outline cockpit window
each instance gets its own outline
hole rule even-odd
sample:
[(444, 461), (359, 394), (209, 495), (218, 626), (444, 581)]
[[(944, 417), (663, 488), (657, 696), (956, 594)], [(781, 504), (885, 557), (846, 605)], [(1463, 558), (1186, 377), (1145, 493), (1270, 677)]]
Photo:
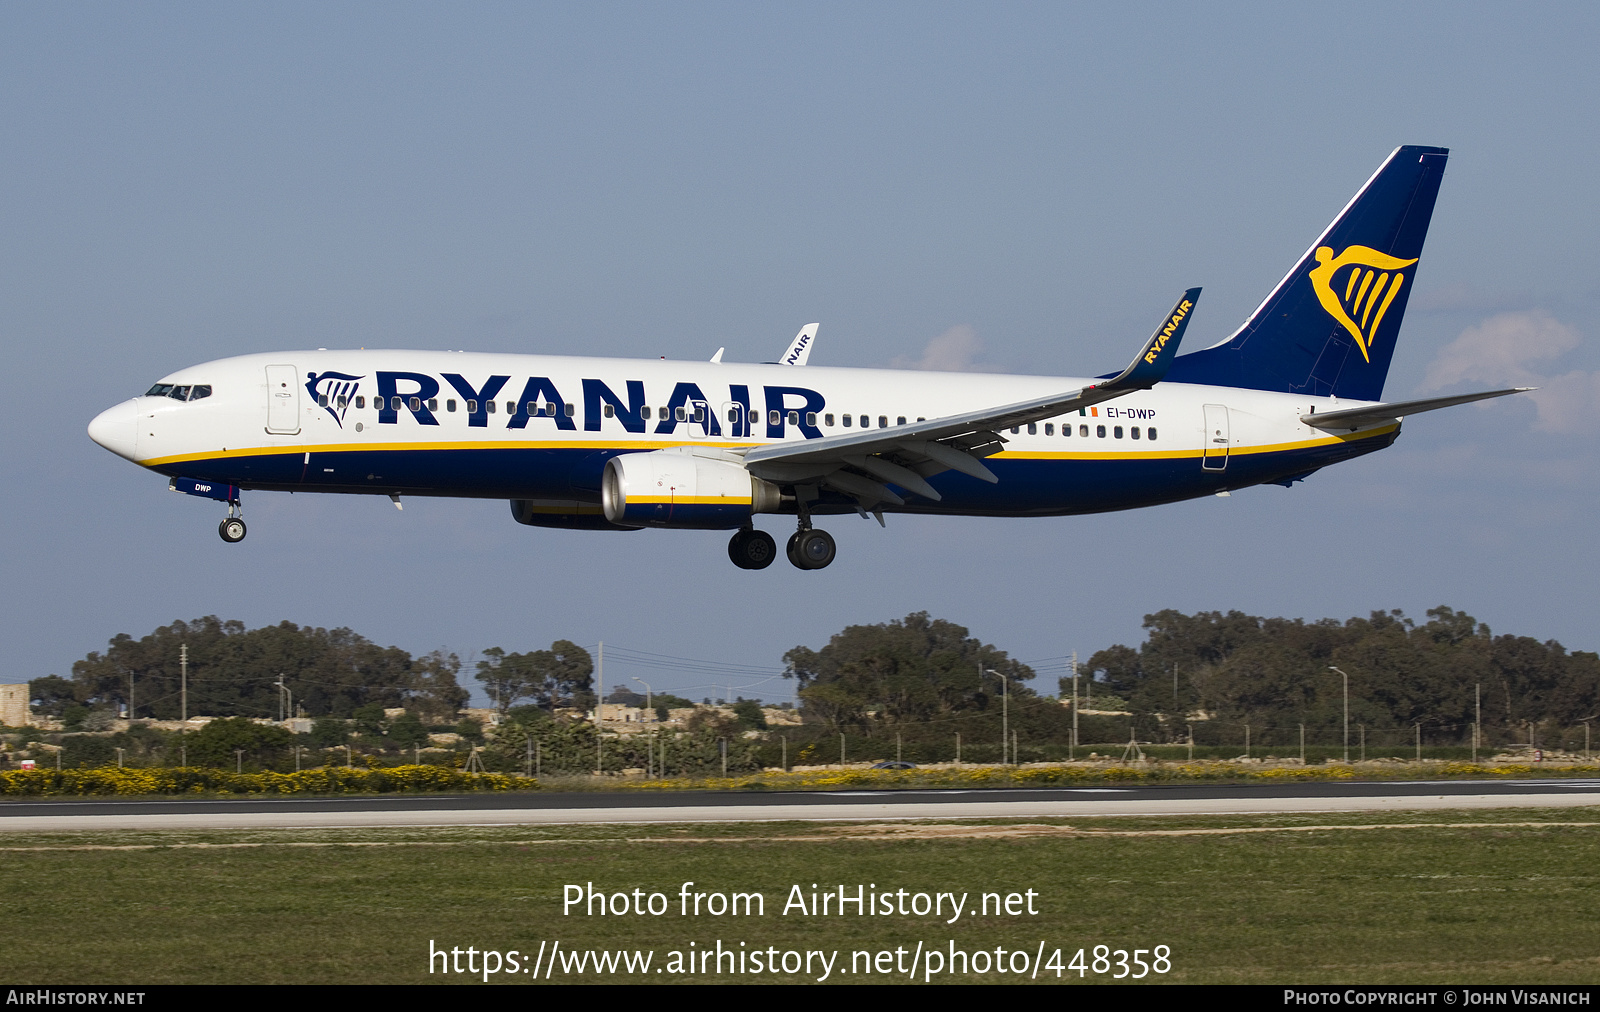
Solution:
[(167, 397), (181, 401), (193, 401), (211, 396), (213, 388), (209, 385), (178, 385), (158, 383), (151, 387), (144, 396)]

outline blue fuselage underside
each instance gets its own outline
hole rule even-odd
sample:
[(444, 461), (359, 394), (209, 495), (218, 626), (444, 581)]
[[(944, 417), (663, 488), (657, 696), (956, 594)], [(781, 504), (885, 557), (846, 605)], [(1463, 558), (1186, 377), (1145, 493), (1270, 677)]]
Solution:
[[(1221, 470), (1205, 469), (1197, 456), (1077, 457), (990, 457), (985, 463), (1000, 480), (994, 485), (951, 470), (927, 479), (944, 497), (937, 502), (904, 493), (907, 505), (885, 509), (909, 513), (990, 516), (1054, 516), (1114, 511), (1183, 500), (1296, 476), (1389, 446), (1399, 433), (1395, 432), (1339, 443), (1266, 452), (1234, 453)], [(478, 450), (454, 447), (447, 449), (347, 450), (219, 457), (158, 466), (162, 474), (228, 483), (255, 490), (476, 498), (569, 500), (598, 506), (605, 462), (625, 450), (588, 447), (491, 448)], [(822, 510), (855, 511), (852, 500), (823, 498)]]

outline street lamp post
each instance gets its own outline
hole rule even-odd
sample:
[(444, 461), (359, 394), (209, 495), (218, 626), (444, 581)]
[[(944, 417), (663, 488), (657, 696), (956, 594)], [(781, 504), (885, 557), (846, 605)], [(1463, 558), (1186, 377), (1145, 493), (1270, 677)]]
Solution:
[(1348, 675), (1340, 668), (1330, 665), (1329, 669), (1338, 672), (1343, 677), (1343, 762), (1349, 763), (1349, 737), (1348, 733), (1349, 717), (1348, 690)]
[[(280, 690), (280, 722), (286, 719), (285, 714), (289, 717), (293, 717), (292, 690), (289, 690), (283, 680), (284, 676), (280, 673), (278, 681), (274, 683)], [(288, 697), (286, 705), (284, 698), (285, 693)]]
[(1002, 765), (1007, 765), (1006, 752), (1007, 744), (1010, 740), (1008, 717), (1008, 682), (1005, 676), (999, 672), (992, 669), (986, 669), (987, 673), (995, 676), (1000, 679), (1002, 686), (1002, 698), (1003, 702), (1002, 715)]
[(632, 680), (636, 681), (645, 686), (647, 690), (647, 703), (646, 710), (653, 715), (653, 690), (649, 684), (636, 676), (632, 676)]

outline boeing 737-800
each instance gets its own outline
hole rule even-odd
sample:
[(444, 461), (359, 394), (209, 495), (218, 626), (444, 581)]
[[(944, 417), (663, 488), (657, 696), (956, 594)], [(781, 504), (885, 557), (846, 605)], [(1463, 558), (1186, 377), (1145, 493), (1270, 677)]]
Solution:
[(734, 530), (728, 554), (741, 569), (764, 569), (777, 554), (775, 539), (753, 525), (760, 514), (788, 514), (798, 521), (787, 555), (799, 569), (821, 569), (835, 558), (834, 540), (813, 522), (822, 515), (906, 513), (1041, 517), (1130, 509), (1272, 483), (1289, 486), (1323, 467), (1390, 446), (1407, 415), (1515, 392), (1510, 389), (1392, 404), (1380, 399), (1448, 154), (1444, 148), (1406, 146), (1396, 149), (1236, 333), (1204, 351), (1176, 356), (1200, 289), (1187, 291), (1122, 373), (1084, 379), (829, 368), (805, 364), (818, 330), (808, 325), (777, 364), (696, 362), (386, 350), (319, 350), (242, 356), (182, 369), (92, 420), (88, 433), (101, 447), (170, 478), (174, 490), (227, 503), (219, 533), (229, 543), (245, 537), (240, 490), (315, 492), (409, 496), (505, 498), (522, 525), (589, 530), (676, 528)]

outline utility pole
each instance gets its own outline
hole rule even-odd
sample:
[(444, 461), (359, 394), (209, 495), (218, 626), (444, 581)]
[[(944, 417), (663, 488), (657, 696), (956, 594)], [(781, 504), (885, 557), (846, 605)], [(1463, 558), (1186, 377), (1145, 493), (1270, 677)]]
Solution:
[(1341, 669), (1330, 664), (1329, 668), (1341, 674), (1343, 681), (1343, 759), (1344, 763), (1349, 763), (1349, 710), (1348, 675)]
[(1481, 682), (1475, 685), (1475, 716), (1473, 732), (1473, 763), (1478, 761), (1481, 738)]
[(1069, 749), (1069, 758), (1075, 760), (1075, 751), (1079, 743), (1078, 724), (1079, 710), (1078, 681), (1079, 675), (1076, 651), (1074, 650), (1071, 655), (1071, 672), (1073, 691), (1071, 741)]
[(180, 645), (180, 660), (181, 684), (180, 697), (181, 701), (180, 720), (186, 722), (187, 718), (187, 643)]

